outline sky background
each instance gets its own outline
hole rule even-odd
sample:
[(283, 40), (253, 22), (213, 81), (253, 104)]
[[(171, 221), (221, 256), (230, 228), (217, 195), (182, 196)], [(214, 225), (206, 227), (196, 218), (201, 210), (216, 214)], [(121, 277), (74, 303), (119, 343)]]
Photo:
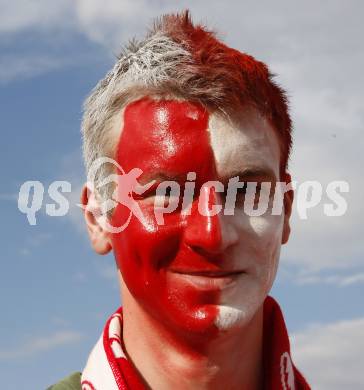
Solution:
[[(346, 180), (351, 190), (344, 196), (348, 205), (346, 215), (339, 217), (326, 217), (323, 211), (325, 199), (302, 220), (294, 208), (291, 241), (282, 249), (280, 269), (272, 294), (281, 304), (292, 340), (293, 359), (315, 389), (363, 389), (364, 311), (363, 213), (364, 119), (363, 79), (364, 55), (362, 40), (364, 3), (360, 1), (223, 1), (61, 0), (0, 0), (0, 210), (2, 217), (1, 231), (0, 316), (0, 368), (1, 390), (42, 389), (74, 371), (81, 370), (108, 317), (120, 304), (113, 256), (97, 256), (91, 250), (77, 203), (81, 186), (85, 178), (81, 157), (80, 122), (82, 114), (82, 102), (91, 89), (113, 64), (123, 44), (134, 35), (142, 37), (152, 18), (162, 13), (189, 8), (195, 21), (201, 21), (219, 32), (219, 36), (229, 45), (246, 52), (267, 63), (277, 75), (276, 80), (287, 89), (291, 100), (291, 112), (294, 122), (294, 148), (290, 168), (294, 181), (318, 180), (324, 188), (333, 180)], [(36, 226), (31, 226), (17, 207), (19, 187), (27, 180), (41, 180), (46, 191)], [(70, 212), (64, 217), (49, 217), (44, 210), (49, 200), (47, 189), (54, 180), (71, 181)]]

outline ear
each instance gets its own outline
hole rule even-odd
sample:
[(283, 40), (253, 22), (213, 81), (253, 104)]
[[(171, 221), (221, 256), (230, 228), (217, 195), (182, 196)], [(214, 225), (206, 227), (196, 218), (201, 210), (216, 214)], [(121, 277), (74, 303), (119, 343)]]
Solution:
[[(289, 190), (284, 193), (284, 198), (283, 203), (284, 201), (283, 207), (284, 205), (284, 221), (282, 235), (282, 244), (286, 244), (288, 242), (291, 230), (290, 225), (290, 219), (292, 211), (292, 207), (294, 196), (294, 192), (292, 188), (292, 186)], [(285, 172), (284, 179), (287, 186), (292, 180), (290, 174), (286, 173)]]
[(112, 249), (110, 233), (105, 230), (102, 225), (100, 220), (101, 212), (100, 206), (98, 201), (94, 192), (89, 189), (85, 184), (83, 187), (81, 194), (81, 203), (84, 207), (84, 216), (91, 244), (96, 253), (103, 255), (108, 253)]

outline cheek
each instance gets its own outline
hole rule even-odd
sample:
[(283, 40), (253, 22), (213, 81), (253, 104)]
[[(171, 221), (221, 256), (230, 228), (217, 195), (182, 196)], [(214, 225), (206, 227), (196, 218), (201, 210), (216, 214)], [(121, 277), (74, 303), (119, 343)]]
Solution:
[[(180, 249), (183, 235), (183, 224), (179, 214), (166, 215), (166, 222), (163, 226), (155, 224), (146, 226), (134, 217), (125, 231), (113, 235), (112, 242), (115, 256), (126, 286), (131, 294), (146, 311), (159, 321), (173, 327), (175, 332), (181, 331), (208, 332), (204, 335), (211, 338), (215, 331), (214, 320), (217, 315), (217, 309), (209, 305), (218, 301), (218, 294), (216, 290), (205, 292), (196, 291), (178, 277), (176, 281), (167, 270), (170, 264), (180, 258), (184, 258), (184, 252)], [(113, 218), (115, 222), (119, 219), (125, 218), (124, 211), (116, 209)], [(146, 216), (148, 209), (143, 208), (143, 212)], [(152, 225), (154, 229), (149, 229)]]
[(265, 215), (258, 217), (249, 217), (249, 224), (254, 234), (254, 244), (256, 256), (255, 260), (256, 272), (257, 277), (261, 282), (265, 284), (267, 289), (269, 290), (273, 283), (277, 270), (280, 252), (283, 223), (283, 218), (280, 216)]
[[(172, 215), (169, 219), (168, 224), (161, 226), (156, 223), (153, 211), (153, 205), (144, 205), (140, 201), (139, 203), (143, 216), (143, 221), (138, 220), (135, 216), (132, 216), (129, 224), (123, 231), (112, 235), (112, 244), (116, 260), (128, 288), (139, 294), (154, 283), (161, 284), (161, 280), (155, 280), (163, 276), (159, 271), (175, 257), (179, 247), (180, 225), (177, 218)], [(112, 217), (112, 224), (117, 227), (124, 223), (127, 219), (130, 211), (124, 206), (118, 205)]]
[(269, 278), (270, 279), (274, 278), (277, 266), (280, 250), (283, 225), (283, 220), (282, 216), (277, 216), (266, 214), (258, 217), (250, 217), (246, 215), (236, 215), (233, 222), (239, 238), (239, 244), (236, 256), (241, 259), (242, 265), (252, 270), (252, 274), (259, 279)]
[(245, 216), (238, 219), (235, 218), (235, 228), (239, 231), (240, 239), (240, 245), (238, 251), (233, 255), (241, 264), (247, 270), (247, 274), (243, 277), (236, 287), (223, 293), (221, 297), (221, 305), (216, 322), (217, 328), (224, 329), (235, 326), (242, 326), (248, 323), (263, 302), (265, 298), (272, 286), (276, 274), (280, 249), (280, 238), (282, 227), (280, 219), (273, 216), (249, 217)]

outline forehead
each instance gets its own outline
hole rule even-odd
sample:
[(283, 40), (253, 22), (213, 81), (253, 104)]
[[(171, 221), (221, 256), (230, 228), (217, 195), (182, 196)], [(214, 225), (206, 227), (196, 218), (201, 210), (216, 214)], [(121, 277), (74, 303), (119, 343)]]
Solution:
[(185, 101), (171, 100), (154, 100), (147, 97), (126, 105), (123, 115), (122, 129), (116, 155), (118, 162), (128, 171), (136, 167), (140, 168), (144, 173), (179, 174), (191, 171), (197, 172), (197, 166), (200, 170), (212, 165), (213, 158), (208, 131), (208, 112), (199, 104)]
[(219, 176), (229, 176), (246, 168), (268, 169), (276, 173), (278, 178), (280, 154), (278, 139), (275, 132), (267, 120), (254, 109), (247, 109), (232, 121), (215, 114), (209, 114), (202, 105), (186, 101), (171, 100), (157, 100), (146, 97), (126, 106), (123, 112), (122, 127), (117, 153), (117, 158), (128, 170), (138, 166), (143, 170), (164, 172), (171, 171), (184, 174), (184, 171), (207, 172), (214, 164), (214, 172)]
[(246, 108), (240, 115), (232, 120), (228, 120), (219, 115), (214, 114), (210, 115), (208, 128), (210, 135), (210, 142), (214, 155), (219, 176), (229, 176), (233, 172), (238, 172), (245, 168), (249, 168), (269, 171), (274, 172), (277, 179), (279, 177), (280, 157), (280, 149), (278, 137), (272, 126), (267, 119), (262, 116), (256, 109), (250, 108)]

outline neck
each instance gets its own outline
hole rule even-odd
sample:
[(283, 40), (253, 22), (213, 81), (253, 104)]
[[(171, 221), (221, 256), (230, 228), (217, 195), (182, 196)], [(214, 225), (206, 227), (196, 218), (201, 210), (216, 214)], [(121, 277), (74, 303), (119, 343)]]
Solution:
[(145, 312), (130, 294), (126, 287), (123, 287), (123, 310), (124, 314), (123, 327), (123, 337), (128, 358), (138, 371), (150, 389), (164, 390), (173, 388), (174, 390), (195, 389), (220, 389), (226, 387), (230, 389), (261, 389), (263, 312), (262, 308), (256, 314), (250, 322), (243, 327), (218, 334), (215, 339), (204, 345), (202, 340), (196, 343), (190, 343), (165, 327)]

